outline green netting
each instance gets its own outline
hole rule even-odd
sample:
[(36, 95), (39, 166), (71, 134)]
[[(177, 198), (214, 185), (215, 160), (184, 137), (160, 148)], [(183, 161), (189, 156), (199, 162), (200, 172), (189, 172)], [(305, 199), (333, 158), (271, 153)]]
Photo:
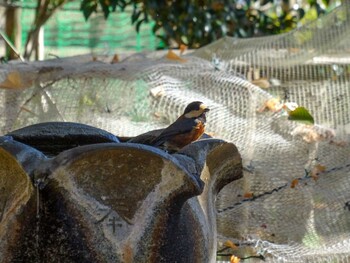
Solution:
[[(111, 54), (123, 51), (147, 51), (154, 50), (162, 45), (160, 40), (153, 34), (152, 29), (154, 22), (143, 23), (139, 33), (136, 32), (134, 25), (131, 25), (131, 9), (127, 8), (124, 12), (120, 11), (110, 14), (108, 20), (105, 20), (102, 13), (93, 14), (90, 19), (86, 21), (80, 8), (80, 1), (65, 4), (64, 10), (59, 10), (48, 22), (44, 27), (44, 35), (45, 55), (52, 53), (58, 56), (65, 56), (73, 54), (78, 54), (90, 52), (97, 53), (107, 53)], [(35, 5), (34, 1), (29, 1), (24, 3), (21, 14), (22, 40), (24, 46), (35, 14)]]

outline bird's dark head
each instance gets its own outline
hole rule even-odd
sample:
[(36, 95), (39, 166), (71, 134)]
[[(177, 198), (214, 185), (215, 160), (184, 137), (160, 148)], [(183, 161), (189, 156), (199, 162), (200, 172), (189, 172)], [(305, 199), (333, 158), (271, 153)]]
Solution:
[(185, 107), (184, 116), (187, 118), (195, 118), (206, 115), (204, 114), (210, 110), (206, 105), (199, 101), (194, 101), (187, 105), (186, 109)]

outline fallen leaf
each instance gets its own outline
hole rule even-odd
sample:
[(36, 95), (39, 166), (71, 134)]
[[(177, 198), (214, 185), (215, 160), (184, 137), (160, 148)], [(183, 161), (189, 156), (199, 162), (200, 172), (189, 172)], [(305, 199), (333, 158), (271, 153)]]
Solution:
[(307, 124), (314, 124), (314, 119), (312, 116), (305, 107), (297, 107), (295, 110), (288, 112), (289, 117), (288, 118), (289, 120), (301, 122)]
[(111, 64), (114, 64), (119, 62), (119, 58), (117, 54), (115, 54), (112, 59), (111, 62)]
[(161, 97), (165, 95), (165, 92), (163, 87), (154, 87), (156, 88), (152, 88), (150, 91), (151, 95), (155, 98), (157, 98)]
[(315, 168), (318, 172), (322, 172), (326, 171), (326, 166), (319, 164), (318, 163), (315, 167)]
[(254, 196), (253, 192), (247, 192), (242, 196), (245, 198), (252, 198)]
[(310, 174), (311, 177), (316, 181), (318, 179), (318, 175), (326, 170), (326, 166), (320, 165), (322, 164), (317, 164), (312, 170)]
[(226, 240), (224, 244), (227, 248), (228, 247), (234, 250), (237, 250), (238, 248), (232, 241), (228, 240), (227, 241)]
[(21, 75), (18, 71), (13, 71), (9, 73), (8, 72), (7, 78), (1, 83), (0, 84), (0, 88), (11, 89), (22, 89), (27, 88), (31, 86), (33, 81), (29, 80), (24, 81)]
[(180, 50), (180, 54), (182, 54), (187, 50), (187, 46), (183, 44), (181, 44), (179, 48)]
[(232, 255), (230, 259), (230, 263), (239, 263), (240, 262), (240, 258), (233, 255)]
[(282, 109), (283, 105), (284, 104), (281, 104), (279, 99), (277, 98), (272, 98), (268, 100), (264, 103), (264, 104), (262, 108), (258, 110), (258, 112), (262, 112), (266, 110), (264, 109), (268, 109), (269, 111), (276, 112)]
[(176, 54), (171, 50), (169, 50), (166, 56), (167, 59), (172, 60), (178, 61), (181, 62), (186, 62), (187, 60), (182, 58)]
[(157, 118), (160, 118), (161, 117), (161, 113), (157, 112), (154, 112), (154, 116)]
[(291, 183), (291, 188), (295, 188), (298, 184), (299, 183), (299, 179), (294, 179)]

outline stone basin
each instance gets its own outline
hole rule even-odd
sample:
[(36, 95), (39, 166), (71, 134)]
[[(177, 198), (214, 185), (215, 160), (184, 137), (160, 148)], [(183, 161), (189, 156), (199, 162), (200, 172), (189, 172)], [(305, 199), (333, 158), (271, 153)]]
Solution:
[[(225, 185), (242, 177), (242, 167), (241, 158), (234, 144), (211, 138), (196, 141), (174, 154), (149, 146), (136, 143), (120, 143), (116, 136), (96, 128), (76, 123), (43, 123), (34, 127), (29, 126), (0, 137), (0, 186), (2, 190), (0, 196), (0, 262), (183, 262), (216, 262), (216, 219), (215, 200), (218, 193)], [(62, 126), (67, 131), (63, 135)]]

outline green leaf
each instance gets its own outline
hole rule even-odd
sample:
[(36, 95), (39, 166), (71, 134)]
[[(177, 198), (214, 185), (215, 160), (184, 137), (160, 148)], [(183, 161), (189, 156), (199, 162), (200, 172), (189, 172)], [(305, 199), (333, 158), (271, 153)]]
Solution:
[(90, 17), (93, 12), (97, 12), (97, 2), (94, 0), (83, 0), (81, 3), (80, 10), (84, 11), (83, 12), (84, 17), (87, 21), (89, 17)]
[(139, 18), (142, 12), (143, 11), (139, 10), (137, 11), (135, 8), (134, 10), (131, 18), (132, 20), (132, 24), (134, 24)]
[(306, 124), (314, 124), (314, 119), (312, 116), (305, 107), (297, 107), (295, 110), (291, 111), (288, 113), (289, 115), (288, 119), (293, 121), (297, 121), (302, 122)]
[(139, 33), (141, 24), (145, 21), (145, 19), (141, 19), (143, 20), (138, 21), (136, 25), (136, 29), (137, 33)]
[(160, 28), (162, 28), (162, 24), (158, 23), (157, 23), (153, 26), (152, 30), (153, 34), (157, 34), (156, 33)]
[(109, 15), (110, 12), (109, 5), (105, 0), (99, 0), (100, 5), (104, 14), (105, 19), (107, 19)]

